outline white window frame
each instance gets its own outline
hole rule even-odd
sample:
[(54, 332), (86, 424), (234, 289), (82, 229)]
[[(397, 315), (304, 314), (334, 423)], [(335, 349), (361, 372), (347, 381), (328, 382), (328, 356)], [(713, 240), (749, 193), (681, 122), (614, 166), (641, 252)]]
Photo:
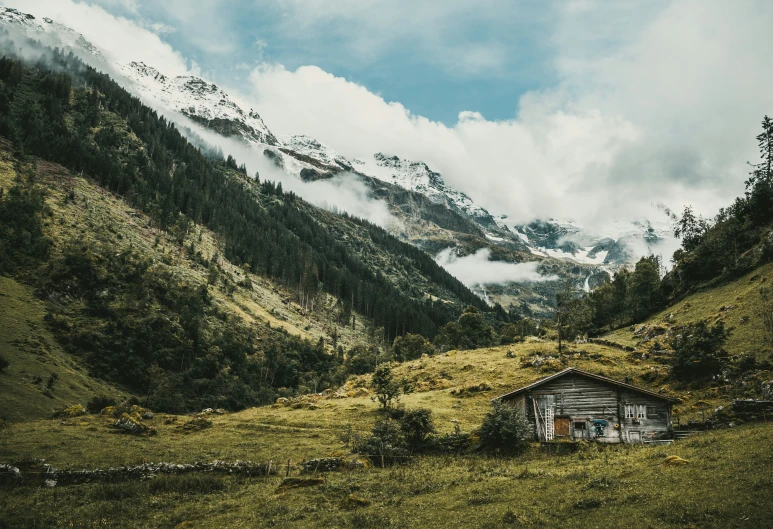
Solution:
[(636, 418), (639, 419), (645, 419), (647, 418), (646, 411), (646, 405), (638, 405), (636, 406), (637, 410)]
[(636, 414), (635, 407), (633, 404), (626, 404), (625, 407), (625, 418), (627, 419), (631, 419), (635, 418)]

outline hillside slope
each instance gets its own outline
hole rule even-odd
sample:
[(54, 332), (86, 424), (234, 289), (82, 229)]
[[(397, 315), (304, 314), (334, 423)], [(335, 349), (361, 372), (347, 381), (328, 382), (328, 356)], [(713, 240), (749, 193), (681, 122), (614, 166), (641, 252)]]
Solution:
[(0, 277), (0, 354), (11, 364), (0, 376), (0, 398), (3, 402), (0, 419), (10, 422), (25, 421), (50, 418), (53, 411), (78, 403), (86, 404), (93, 396), (112, 395), (119, 399), (125, 394), (120, 389), (90, 376), (85, 367), (64, 351), (44, 322), (45, 305), (34, 296), (31, 288), (8, 278)]
[(760, 295), (760, 289), (771, 284), (773, 280), (773, 264), (768, 263), (737, 279), (693, 293), (671, 306), (657, 313), (639, 324), (614, 331), (604, 336), (610, 340), (645, 351), (658, 341), (665, 345), (671, 336), (672, 329), (702, 321), (712, 324), (722, 321), (730, 333), (725, 348), (731, 356), (738, 356), (748, 355), (760, 361), (771, 360), (773, 356), (773, 347), (766, 334), (762, 320), (762, 299)]

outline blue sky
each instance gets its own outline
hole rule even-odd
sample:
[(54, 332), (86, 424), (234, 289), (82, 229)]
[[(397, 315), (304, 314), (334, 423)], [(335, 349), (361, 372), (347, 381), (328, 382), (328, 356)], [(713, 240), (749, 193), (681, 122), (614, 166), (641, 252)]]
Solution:
[(211, 78), (232, 84), (244, 80), (252, 67), (262, 62), (280, 63), (292, 70), (305, 65), (315, 65), (328, 72), (363, 85), (388, 101), (399, 101), (413, 113), (448, 124), (455, 123), (459, 112), (472, 109), (491, 119), (509, 119), (516, 115), (521, 94), (555, 85), (559, 79), (553, 63), (554, 50), (552, 35), (557, 16), (551, 2), (458, 2), (424, 2), (426, 9), (415, 9), (416, 2), (377, 2), (339, 3), (324, 13), (313, 12), (309, 3), (244, 0), (225, 2), (163, 2), (104, 0), (98, 3), (111, 13), (126, 17), (154, 29), (168, 42), (188, 58), (195, 61)]

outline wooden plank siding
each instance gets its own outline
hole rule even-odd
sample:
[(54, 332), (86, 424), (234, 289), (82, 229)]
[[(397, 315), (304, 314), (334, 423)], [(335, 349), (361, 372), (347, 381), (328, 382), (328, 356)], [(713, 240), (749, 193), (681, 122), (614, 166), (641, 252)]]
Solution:
[[(569, 437), (573, 439), (583, 438), (612, 443), (623, 442), (636, 442), (658, 438), (670, 432), (671, 427), (670, 402), (632, 389), (579, 374), (570, 372), (564, 375), (534, 386), (521, 393), (503, 396), (502, 400), (522, 411), (527, 418), (530, 425), (528, 436), (539, 440), (543, 440), (538, 431), (534, 408), (534, 399), (540, 400), (540, 396), (555, 395), (555, 418), (569, 419)], [(645, 407), (647, 417), (636, 420), (625, 417), (625, 404)], [(600, 419), (608, 421), (603, 436), (596, 439), (593, 421)]]

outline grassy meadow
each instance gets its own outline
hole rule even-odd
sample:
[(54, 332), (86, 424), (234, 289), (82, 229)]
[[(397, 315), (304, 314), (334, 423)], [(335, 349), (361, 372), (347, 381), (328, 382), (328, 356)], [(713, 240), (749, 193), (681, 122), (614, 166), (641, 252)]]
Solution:
[[(578, 522), (588, 527), (616, 527), (624, 520), (627, 527), (762, 527), (773, 513), (768, 491), (773, 484), (773, 425), (753, 424), (697, 435), (669, 446), (582, 446), (578, 453), (560, 456), (543, 454), (536, 445), (519, 457), (501, 458), (472, 454), (457, 456), (431, 455), (413, 458), (407, 464), (385, 469), (373, 467), (324, 474), (324, 485), (286, 490), (278, 489), (290, 463), (290, 476), (299, 475), (299, 463), (310, 458), (337, 456), (353, 457), (343, 440), (348, 432), (366, 434), (379, 415), (378, 407), (365, 392), (369, 376), (352, 378), (338, 395), (310, 397), (225, 415), (207, 415), (213, 426), (194, 432), (181, 428), (192, 417), (158, 414), (146, 423), (159, 431), (154, 437), (138, 437), (116, 433), (109, 419), (97, 415), (13, 423), (0, 432), (0, 462), (23, 462), (43, 458), (57, 468), (89, 469), (160, 461), (178, 463), (221, 460), (271, 461), (281, 469), (278, 476), (255, 478), (199, 474), (157, 477), (151, 480), (41, 488), (4, 488), (0, 504), (0, 519), (9, 527), (556, 527)], [(709, 388), (700, 391), (670, 386), (652, 376), (652, 365), (620, 350), (593, 344), (570, 345), (566, 364), (548, 359), (537, 367), (525, 367), (536, 357), (555, 355), (555, 343), (533, 341), (517, 345), (445, 354), (396, 365), (395, 373), (407, 379), (411, 391), (400, 399), (400, 406), (431, 408), (438, 432), (451, 432), (458, 423), (465, 432), (477, 429), (494, 396), (570, 365), (618, 378), (632, 377), (637, 384), (684, 398), (679, 407), (697, 415), (696, 402), (706, 399), (719, 406), (729, 401)], [(673, 454), (690, 462), (672, 467), (662, 461)]]

